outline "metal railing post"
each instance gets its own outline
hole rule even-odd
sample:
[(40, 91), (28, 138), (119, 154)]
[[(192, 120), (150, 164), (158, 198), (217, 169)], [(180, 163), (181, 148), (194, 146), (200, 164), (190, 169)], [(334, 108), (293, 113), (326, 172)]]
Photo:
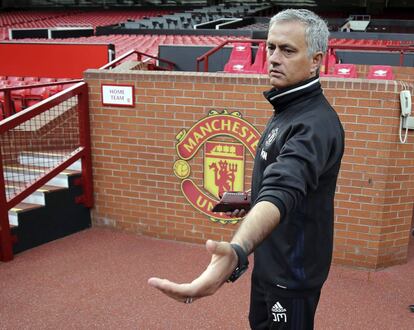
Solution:
[(93, 185), (92, 164), (91, 149), (90, 130), (89, 111), (88, 88), (86, 82), (82, 87), (82, 92), (78, 94), (78, 112), (80, 135), (80, 144), (83, 149), (81, 160), (82, 172), (82, 180), (83, 192), (82, 203), (87, 207), (91, 208), (93, 205)]
[(329, 57), (332, 51), (333, 51), (331, 47), (329, 47), (324, 59), (324, 72), (326, 75), (329, 71)]
[(0, 151), (0, 228), (0, 261), (5, 261), (3, 262), (9, 261), (13, 259), (13, 251), (12, 246), (13, 242), (11, 233), (10, 228), (8, 214), (8, 209), (6, 196), (4, 175), (3, 169), (2, 156)]
[(11, 91), (9, 90), (5, 90), (4, 93), (4, 107), (5, 105), (4, 113), (6, 118), (11, 116), (13, 113), (12, 102), (11, 95)]

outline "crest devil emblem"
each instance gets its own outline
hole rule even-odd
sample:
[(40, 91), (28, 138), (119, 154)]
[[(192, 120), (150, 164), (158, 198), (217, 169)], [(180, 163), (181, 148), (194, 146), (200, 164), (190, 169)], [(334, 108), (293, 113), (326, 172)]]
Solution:
[[(191, 205), (210, 218), (213, 222), (228, 223), (237, 223), (240, 219), (229, 218), (224, 214), (210, 212), (218, 200), (221, 194), (226, 191), (244, 191), (245, 163), (245, 150), (253, 158), (260, 137), (259, 132), (248, 122), (242, 118), (240, 112), (229, 112), (225, 110), (220, 113), (215, 110), (211, 110), (206, 117), (195, 123), (189, 130), (183, 129), (176, 136), (177, 141), (176, 150), (179, 158), (173, 165), (174, 174), (181, 180), (181, 189), (185, 197)], [(203, 186), (199, 187), (196, 183), (202, 178), (190, 179), (191, 174), (197, 175), (197, 171), (192, 171), (189, 161), (196, 157), (203, 146)]]

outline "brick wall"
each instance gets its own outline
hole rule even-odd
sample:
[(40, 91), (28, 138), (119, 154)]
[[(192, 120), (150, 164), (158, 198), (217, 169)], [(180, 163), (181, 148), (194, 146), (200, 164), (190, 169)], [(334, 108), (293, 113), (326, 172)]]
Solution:
[[(182, 129), (188, 130), (198, 121), (206, 117), (210, 110), (238, 112), (261, 133), (272, 110), (261, 94), (269, 88), (267, 76), (243, 76), (215, 73), (208, 74), (146, 71), (122, 73), (111, 73), (107, 71), (89, 70), (85, 74), (85, 79), (89, 86), (95, 199), (95, 206), (92, 213), (94, 225), (106, 226), (160, 238), (190, 242), (203, 243), (206, 239), (229, 240), (238, 225), (214, 221), (189, 204), (181, 190), (181, 180), (174, 175), (173, 166), (178, 157), (176, 149), (177, 135)], [(374, 269), (405, 262), (411, 223), (414, 192), (414, 136), (410, 131), (407, 144), (399, 143), (399, 93), (403, 85), (397, 82), (371, 81), (356, 79), (346, 81), (334, 78), (323, 78), (322, 83), (326, 95), (341, 117), (346, 133), (346, 149), (342, 164), (335, 203), (336, 209), (334, 263)], [(101, 97), (101, 83), (108, 84), (132, 84), (135, 88), (135, 106), (131, 108), (102, 106)], [(200, 151), (194, 158), (188, 161), (191, 167), (191, 177), (200, 188), (203, 183), (203, 157)], [(246, 186), (248, 189), (252, 163), (252, 157), (246, 152)]]

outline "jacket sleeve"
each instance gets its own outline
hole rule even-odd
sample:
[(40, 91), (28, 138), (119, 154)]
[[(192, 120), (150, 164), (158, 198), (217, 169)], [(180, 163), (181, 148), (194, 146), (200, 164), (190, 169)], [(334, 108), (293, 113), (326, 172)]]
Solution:
[(331, 155), (332, 149), (335, 143), (334, 141), (337, 135), (333, 130), (336, 125), (329, 127), (329, 121), (319, 119), (313, 121), (307, 120), (299, 124), (292, 125), (290, 131), (286, 134), (285, 142), (280, 151), (275, 161), (267, 166), (264, 171), (262, 185), (257, 198), (255, 202), (264, 201), (268, 201), (277, 206), (281, 214), (281, 222), (289, 212), (297, 206), (308, 192), (317, 189), (320, 177), (323, 173)]

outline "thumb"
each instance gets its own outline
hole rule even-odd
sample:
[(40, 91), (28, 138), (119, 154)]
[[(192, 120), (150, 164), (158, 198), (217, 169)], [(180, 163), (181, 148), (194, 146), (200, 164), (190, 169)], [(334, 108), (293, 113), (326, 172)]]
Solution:
[(207, 240), (206, 244), (206, 248), (209, 253), (211, 254), (222, 255), (227, 255), (231, 253), (232, 251), (232, 249), (230, 243), (226, 242), (219, 242), (211, 240)]

